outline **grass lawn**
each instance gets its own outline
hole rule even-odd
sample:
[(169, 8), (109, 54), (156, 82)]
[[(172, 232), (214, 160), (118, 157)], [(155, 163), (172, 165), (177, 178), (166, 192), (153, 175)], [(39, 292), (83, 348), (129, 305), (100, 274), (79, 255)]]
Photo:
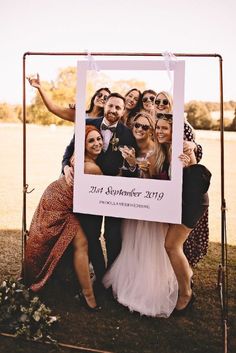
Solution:
[[(74, 298), (75, 292), (72, 286), (67, 285), (63, 282), (54, 281), (40, 294), (40, 298), (53, 309), (53, 313), (61, 315), (61, 320), (54, 331), (54, 336), (61, 342), (83, 347), (119, 353), (223, 353), (222, 339), (221, 316), (219, 293), (217, 286), (217, 272), (220, 256), (220, 245), (216, 243), (210, 243), (208, 254), (197, 266), (194, 272), (194, 288), (197, 298), (193, 308), (183, 317), (171, 317), (167, 319), (141, 316), (137, 313), (131, 313), (124, 307), (107, 297), (101, 297), (100, 301), (103, 308), (101, 312), (95, 314), (89, 312)], [(17, 277), (21, 267), (20, 263), (21, 255), (19, 250), (21, 240), (20, 231), (2, 230), (0, 236), (1, 256), (1, 279), (12, 276)], [(234, 334), (236, 330), (236, 284), (235, 280), (236, 272), (236, 247), (228, 246), (229, 268), (228, 274), (229, 282), (229, 340), (229, 352), (235, 352), (236, 346), (236, 338)], [(0, 336), (0, 353), (16, 352), (33, 353), (39, 352), (54, 353), (58, 351), (55, 347)], [(74, 350), (59, 347), (59, 352), (69, 352)]]
[[(61, 321), (55, 330), (55, 336), (59, 342), (64, 342), (84, 347), (119, 353), (223, 353), (220, 303), (217, 285), (217, 272), (221, 257), (220, 246), (220, 152), (219, 135), (215, 132), (203, 132), (197, 132), (199, 143), (203, 145), (204, 155), (202, 162), (212, 171), (212, 181), (210, 189), (210, 242), (208, 254), (197, 266), (194, 272), (194, 288), (197, 298), (193, 308), (185, 317), (162, 319), (143, 317), (136, 313), (132, 313), (109, 298), (101, 298), (103, 308), (102, 312), (95, 314), (88, 313), (74, 297), (75, 293), (73, 288), (62, 282), (53, 282), (41, 294), (41, 298), (52, 308), (54, 313), (61, 315)], [(0, 176), (1, 180), (0, 201), (1, 206), (0, 213), (1, 222), (0, 227), (0, 280), (7, 277), (17, 278), (21, 270), (21, 236), (22, 200), (22, 128), (20, 124), (14, 125), (0, 124), (0, 136), (2, 147)], [(52, 128), (39, 126), (27, 126), (27, 181), (30, 190), (35, 187), (35, 192), (27, 195), (27, 225), (29, 226), (32, 215), (43, 191), (50, 182), (58, 178), (60, 171), (61, 156), (73, 133), (73, 127)], [(236, 215), (236, 168), (231, 157), (236, 149), (236, 133), (227, 133), (225, 143), (225, 195), (227, 203), (227, 231), (229, 246), (228, 250), (229, 266), (228, 276), (229, 282), (228, 296), (229, 300), (229, 327), (228, 336), (229, 348), (228, 353), (234, 353), (236, 349), (236, 251), (236, 239), (235, 235)], [(0, 353), (35, 353), (39, 352), (52, 353), (58, 352), (57, 348), (50, 346), (0, 336)], [(60, 347), (59, 352), (75, 352), (75, 350)]]

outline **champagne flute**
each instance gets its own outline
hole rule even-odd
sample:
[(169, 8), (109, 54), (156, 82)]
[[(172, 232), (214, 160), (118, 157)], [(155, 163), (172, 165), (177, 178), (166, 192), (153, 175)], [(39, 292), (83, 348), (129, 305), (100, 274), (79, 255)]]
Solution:
[[(118, 149), (121, 153), (126, 149), (128, 148), (128, 149), (132, 150), (133, 147), (131, 146), (124, 145), (120, 145), (119, 144)], [(120, 166), (120, 170), (128, 170), (128, 169), (125, 165), (125, 158), (123, 158), (123, 163), (121, 167)]]
[(136, 157), (136, 162), (140, 168), (141, 169), (146, 169), (150, 163), (145, 157), (138, 157), (137, 159)]
[(149, 170), (150, 163), (147, 157), (147, 156), (143, 157), (138, 157), (136, 158), (136, 162), (138, 166), (140, 169), (141, 174), (144, 178), (146, 174)]

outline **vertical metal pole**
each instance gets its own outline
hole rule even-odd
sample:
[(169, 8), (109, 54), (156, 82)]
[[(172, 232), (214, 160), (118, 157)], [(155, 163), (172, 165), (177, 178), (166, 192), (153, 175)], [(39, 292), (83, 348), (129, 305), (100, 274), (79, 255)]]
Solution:
[(22, 265), (23, 275), (24, 273), (24, 260), (25, 248), (27, 232), (26, 223), (26, 195), (27, 191), (26, 176), (26, 97), (25, 76), (25, 68), (26, 52), (23, 56), (23, 199), (22, 220), (22, 257), (21, 262), (22, 260)]
[(225, 205), (224, 186), (224, 122), (223, 101), (223, 76), (222, 59), (223, 58), (219, 57), (219, 64), (220, 92), (220, 137), (221, 157), (221, 241), (223, 246), (222, 247), (221, 257), (223, 269), (223, 273), (224, 271), (225, 262), (224, 249), (225, 240), (224, 233), (224, 217), (225, 209), (226, 203)]
[(222, 308), (222, 317), (223, 335), (224, 353), (228, 353), (228, 348), (227, 344), (228, 338), (227, 332), (228, 326), (227, 328), (228, 314), (228, 295), (227, 290), (228, 292), (227, 263), (227, 250), (226, 227), (226, 203), (224, 191), (224, 116), (223, 101), (224, 103), (223, 96), (223, 60), (221, 56), (219, 56), (219, 65), (220, 87), (220, 131), (221, 153), (221, 273), (221, 284), (219, 290), (221, 291), (220, 296), (222, 303), (221, 302)]

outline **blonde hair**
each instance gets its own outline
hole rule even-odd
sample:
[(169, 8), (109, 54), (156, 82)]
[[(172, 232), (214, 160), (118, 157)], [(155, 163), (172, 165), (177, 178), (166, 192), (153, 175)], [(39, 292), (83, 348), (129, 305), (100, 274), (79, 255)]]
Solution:
[(173, 111), (173, 99), (171, 95), (171, 94), (166, 91), (160, 91), (159, 93), (158, 91), (156, 98), (157, 100), (157, 96), (160, 94), (164, 95), (165, 97), (169, 102), (168, 112), (166, 113), (172, 113)]
[[(168, 113), (173, 113), (173, 98), (170, 93), (169, 93), (165, 91), (159, 91), (156, 97), (157, 100), (157, 96), (160, 94), (164, 95), (169, 102), (169, 106), (167, 114)], [(195, 139), (196, 135), (195, 129), (193, 127), (188, 121), (186, 117), (184, 117), (184, 123), (188, 125), (192, 131), (194, 139)]]
[(135, 122), (139, 117), (143, 117), (147, 119), (151, 127), (152, 132), (154, 129), (154, 122), (152, 116), (152, 115), (145, 111), (141, 111), (139, 112), (134, 116), (132, 124), (132, 129), (133, 127)]

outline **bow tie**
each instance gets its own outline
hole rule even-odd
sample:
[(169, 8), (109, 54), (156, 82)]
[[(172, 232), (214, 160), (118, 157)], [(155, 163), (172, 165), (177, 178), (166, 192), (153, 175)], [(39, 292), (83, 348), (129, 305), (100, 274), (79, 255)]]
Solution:
[(113, 134), (116, 130), (116, 127), (112, 126), (114, 127), (110, 127), (106, 125), (103, 123), (102, 122), (101, 129), (104, 130), (110, 130)]

